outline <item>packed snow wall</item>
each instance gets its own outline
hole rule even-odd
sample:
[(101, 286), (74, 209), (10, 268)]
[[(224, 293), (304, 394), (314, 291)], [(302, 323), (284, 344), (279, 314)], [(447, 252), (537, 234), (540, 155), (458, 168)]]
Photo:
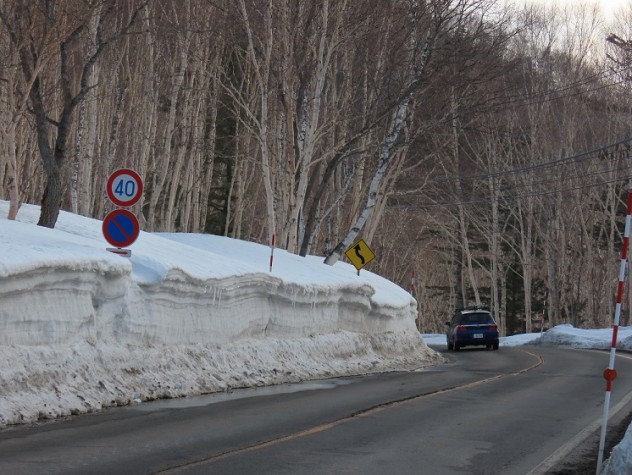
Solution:
[(5, 255), (0, 265), (0, 425), (95, 411), (105, 407), (165, 397), (175, 397), (254, 386), (381, 371), (406, 370), (438, 363), (441, 357), (427, 347), (415, 329), (416, 303), (403, 289), (367, 271), (359, 278), (349, 265), (326, 267), (318, 257), (301, 258), (277, 249), (273, 273), (255, 269), (265, 249), (257, 244), (206, 235), (161, 235), (142, 233), (129, 259), (106, 252), (98, 221), (62, 212), (55, 230), (36, 226), (37, 207), (24, 206), (17, 222), (0, 218), (0, 237)]
[(372, 301), (373, 289), (368, 285), (343, 287), (307, 288), (264, 274), (248, 274), (220, 279), (199, 280), (178, 269), (169, 271), (159, 282), (137, 283), (129, 265), (112, 265), (106, 260), (49, 263), (13, 273), (8, 268), (0, 282), (0, 345), (45, 345), (70, 344), (81, 341), (134, 344), (228, 344), (243, 338), (297, 338), (339, 332), (380, 333), (414, 330), (414, 303), (398, 308), (380, 305)]

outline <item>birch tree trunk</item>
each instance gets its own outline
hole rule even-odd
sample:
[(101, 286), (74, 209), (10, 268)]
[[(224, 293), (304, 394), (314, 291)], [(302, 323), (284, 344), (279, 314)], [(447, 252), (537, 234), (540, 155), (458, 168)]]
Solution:
[[(90, 215), (93, 198), (92, 193), (92, 172), (95, 153), (98, 112), (97, 91), (95, 87), (98, 81), (99, 71), (99, 64), (95, 63), (89, 70), (87, 80), (91, 87), (90, 91), (86, 95), (86, 101), (81, 104), (79, 112), (80, 119), (77, 126), (76, 154), (75, 161), (76, 182), (73, 190), (77, 201), (73, 208), (74, 212), (86, 216)], [(97, 45), (97, 31), (101, 8), (98, 6), (88, 25), (88, 36), (91, 41), (90, 45)], [(95, 53), (95, 46), (91, 46), (87, 53), (87, 59)]]
[[(142, 24), (146, 32), (143, 38), (146, 46), (142, 48), (144, 61), (141, 62), (141, 69), (137, 71), (136, 77), (140, 78), (140, 84), (141, 90), (137, 92), (138, 97), (148, 97), (148, 104), (145, 104), (139, 116), (139, 126), (142, 131), (137, 160), (138, 171), (145, 180), (149, 180), (149, 166), (152, 148), (156, 141), (158, 116), (159, 88), (159, 83), (156, 72), (156, 34), (155, 21), (151, 4), (147, 4), (143, 10)], [(141, 211), (138, 215), (141, 228), (148, 229), (148, 210), (145, 206), (147, 193), (143, 193), (139, 200), (138, 207)]]
[(0, 151), (0, 185), (6, 188), (9, 199), (9, 210), (7, 218), (10, 220), (15, 220), (17, 216), (20, 206), (19, 192), (20, 188), (19, 183), (19, 176), (16, 152), (16, 129), (22, 114), (25, 107), (25, 103), (18, 108), (23, 110), (16, 109), (14, 92), (15, 84), (15, 72), (7, 68), (6, 81), (6, 91), (7, 107), (0, 112), (0, 138), (4, 147)]
[(180, 142), (172, 144), (171, 149), (175, 156), (175, 162), (169, 168), (168, 196), (164, 213), (162, 228), (167, 232), (174, 232), (177, 217), (175, 211), (176, 196), (181, 185), (180, 181), (183, 167), (188, 148), (192, 125), (192, 119), (197, 116), (196, 110), (196, 105), (191, 102), (192, 94), (191, 94), (196, 75), (196, 71), (190, 71), (188, 82), (179, 99), (182, 119), (179, 133), (175, 135), (174, 139)]
[[(459, 201), (457, 205), (458, 217), (459, 235), (462, 253), (462, 262), (466, 264), (466, 269), (470, 286), (473, 291), (476, 305), (481, 305), (480, 295), (478, 289), (478, 284), (474, 272), (472, 255), (468, 235), (468, 226), (465, 208), (463, 204), (466, 200), (465, 194), (461, 182), (462, 170), (459, 144), (460, 128), (458, 118), (458, 113), (455, 96), (455, 92), (453, 89), (452, 94), (452, 131), (453, 137), (452, 142), (453, 158), (458, 175), (455, 181), (455, 192)], [(464, 293), (464, 304), (468, 305), (468, 298), (467, 293)], [(466, 290), (469, 287), (464, 284)]]
[(394, 155), (393, 148), (401, 132), (411, 98), (408, 94), (405, 99), (401, 102), (394, 115), (391, 127), (382, 145), (378, 162), (377, 167), (369, 186), (367, 200), (364, 208), (353, 226), (342, 240), (326, 258), (324, 263), (332, 266), (338, 261), (340, 257), (353, 243), (368, 219), (377, 203), (378, 193), (382, 179), (386, 173)]
[(534, 204), (531, 190), (527, 189), (528, 196), (526, 198), (526, 210), (522, 210), (522, 199), (519, 209), (520, 214), (519, 219), (520, 228), (521, 258), (524, 287), (525, 301), (525, 314), (526, 324), (525, 331), (528, 333), (532, 332), (532, 292), (533, 272), (535, 264), (535, 257), (533, 252), (534, 226)]
[(194, 213), (197, 217), (198, 221), (197, 228), (205, 231), (208, 214), (208, 198), (213, 181), (214, 161), (215, 161), (218, 105), (218, 100), (220, 84), (220, 80), (218, 75), (219, 61), (219, 54), (215, 57), (214, 68), (215, 73), (211, 79), (211, 88), (210, 86), (211, 97), (204, 121), (205, 125), (203, 145), (204, 149), (204, 155), (201, 166), (201, 176), (203, 177), (199, 187), (195, 205), (198, 210)]
[[(33, 64), (22, 68), (24, 86), (18, 96), (19, 74), (19, 67), (12, 62), (19, 63), (20, 59), (18, 45), (21, 41), (17, 29), (17, 18), (12, 18), (9, 12), (2, 10), (0, 14), (0, 24), (5, 25), (9, 38), (0, 53), (5, 56), (0, 64), (5, 86), (4, 95), (0, 88), (0, 100), (3, 95), (5, 99), (0, 116), (0, 137), (3, 143), (3, 147), (0, 151), (0, 187), (5, 186), (9, 199), (9, 209), (7, 219), (15, 220), (21, 205), (20, 196), (20, 176), (18, 165), (16, 136), (17, 128), (27, 109), (29, 96), (35, 81), (50, 59), (50, 55), (44, 54), (44, 47), (40, 45), (40, 49)], [(30, 28), (34, 28), (34, 23), (30, 23)], [(33, 32), (26, 31), (21, 33), (28, 34)], [(46, 37), (42, 40), (45, 44)], [(16, 11), (12, 13), (19, 15)]]
[[(490, 271), (491, 277), (492, 310), (494, 315), (501, 316), (499, 289), (499, 262), (501, 253), (500, 244), (500, 217), (499, 208), (500, 180), (496, 177), (489, 176), (488, 180), (491, 198), (491, 211), (492, 215), (491, 232), (491, 246), (490, 251), (491, 263), (491, 267)], [(501, 326), (501, 335), (506, 335), (506, 326)]]
[(382, 183), (381, 188), (377, 195), (377, 201), (374, 214), (373, 212), (365, 225), (366, 233), (366, 242), (370, 245), (373, 241), (374, 236), (383, 217), (388, 202), (388, 198), (400, 175), (407, 156), (408, 146), (403, 146), (394, 154), (393, 163), (389, 169), (385, 178)]
[(257, 136), (261, 149), (261, 162), (266, 201), (266, 211), (268, 235), (268, 242), (272, 244), (276, 231), (275, 198), (275, 194), (272, 184), (272, 176), (271, 153), (268, 141), (269, 115), (269, 80), (272, 57), (273, 42), (272, 21), (272, 10), (273, 4), (272, 0), (268, 0), (264, 14), (264, 47), (262, 59), (259, 63), (254, 43), (253, 34), (244, 0), (240, 0), (239, 4), (242, 18), (246, 30), (248, 53), (254, 68), (259, 98), (260, 116), (257, 122)]
[(300, 115), (300, 122), (297, 147), (298, 157), (298, 169), (296, 174), (298, 179), (293, 206), (290, 211), (286, 227), (289, 231), (288, 240), (288, 251), (297, 253), (299, 244), (299, 219), (304, 207), (309, 177), (310, 168), (314, 160), (315, 149), (319, 138), (318, 133), (323, 99), (328, 71), (332, 57), (339, 41), (338, 35), (344, 15), (340, 13), (346, 10), (347, 0), (337, 3), (338, 13), (332, 28), (333, 32), (329, 36), (329, 0), (324, 0), (321, 4), (321, 22), (319, 26), (320, 36), (317, 42), (315, 60), (316, 64), (311, 83), (302, 88), (310, 95), (303, 98), (305, 104), (304, 113)]
[[(161, 157), (157, 159), (156, 168), (151, 190), (148, 213), (149, 225), (151, 230), (163, 229), (166, 217), (158, 208), (158, 203), (167, 185), (167, 177), (171, 168), (171, 161), (172, 145), (174, 138), (178, 102), (189, 60), (189, 51), (191, 35), (190, 31), (178, 32), (177, 48), (178, 60), (173, 76), (173, 80), (168, 98), (169, 102), (168, 116), (163, 133), (164, 138)], [(177, 6), (173, 5), (172, 9), (174, 22), (181, 25), (183, 20), (178, 14)], [(190, 13), (190, 0), (185, 0), (185, 11)]]
[(386, 134), (380, 148), (376, 169), (369, 185), (366, 203), (358, 218), (342, 240), (338, 243), (330, 254), (326, 257), (324, 262), (329, 265), (334, 265), (346, 250), (356, 239), (376, 205), (381, 183), (393, 159), (396, 149), (395, 145), (401, 133), (408, 114), (408, 109), (413, 97), (413, 92), (421, 80), (431, 56), (434, 40), (438, 32), (438, 17), (427, 32), (425, 40), (419, 45), (417, 35), (418, 21), (417, 12), (413, 10), (409, 18), (411, 25), (411, 31), (408, 38), (408, 43), (410, 54), (408, 59), (409, 79), (405, 93), (397, 105), (392, 117)]
[[(4, 179), (8, 193), (9, 199), (9, 210), (7, 219), (12, 220), (16, 219), (21, 204), (19, 197), (19, 175), (17, 167), (16, 145), (15, 138), (15, 127), (10, 127), (4, 137), (5, 147), (5, 151), (7, 159), (6, 164), (6, 175)], [(0, 167), (2, 164), (0, 161)]]

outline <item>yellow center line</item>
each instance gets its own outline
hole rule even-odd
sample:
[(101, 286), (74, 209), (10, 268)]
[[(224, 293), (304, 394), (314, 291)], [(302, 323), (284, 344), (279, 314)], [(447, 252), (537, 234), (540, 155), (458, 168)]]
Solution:
[(158, 474), (166, 474), (180, 469), (193, 467), (210, 463), (230, 457), (246, 453), (289, 441), (316, 434), (330, 429), (359, 417), (363, 417), (412, 402), (441, 395), (460, 390), (474, 387), (531, 371), (543, 364), (544, 360), (541, 356), (521, 348), (516, 349), (534, 357), (537, 361), (532, 365), (512, 373), (501, 374), (464, 384), (442, 389), (389, 402), (358, 411), (348, 416), (287, 435), (260, 442), (244, 447), (227, 451), (201, 459), (172, 467), (156, 472)]

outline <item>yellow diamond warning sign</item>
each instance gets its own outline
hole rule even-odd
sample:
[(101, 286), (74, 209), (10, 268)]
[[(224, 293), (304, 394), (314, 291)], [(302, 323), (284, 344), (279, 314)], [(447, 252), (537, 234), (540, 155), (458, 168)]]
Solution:
[(346, 256), (356, 268), (358, 271), (368, 264), (371, 261), (375, 258), (375, 254), (363, 240), (359, 240), (345, 252)]

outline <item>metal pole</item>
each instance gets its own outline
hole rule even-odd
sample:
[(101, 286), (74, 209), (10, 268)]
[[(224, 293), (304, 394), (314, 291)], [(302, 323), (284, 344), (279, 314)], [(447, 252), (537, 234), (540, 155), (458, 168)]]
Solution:
[(548, 298), (548, 289), (549, 288), (545, 289), (544, 299), (541, 320), (540, 337), (542, 337), (544, 327), (544, 323), (546, 314), (546, 305)]
[(630, 230), (632, 210), (632, 184), (628, 190), (627, 210), (624, 234), (622, 253), (619, 272), (619, 280), (617, 290), (617, 296), (613, 326), (613, 332), (610, 355), (609, 364), (603, 374), (606, 381), (606, 389), (603, 414), (596, 474), (600, 475), (602, 467), (604, 451), (610, 401), (613, 380), (616, 378), (615, 361), (618, 330), (620, 321), (621, 309), (626, 274), (627, 258), (629, 243)]
[(269, 262), (269, 271), (272, 272), (273, 262), (273, 258), (275, 246), (275, 234), (272, 234), (270, 247), (271, 251)]

